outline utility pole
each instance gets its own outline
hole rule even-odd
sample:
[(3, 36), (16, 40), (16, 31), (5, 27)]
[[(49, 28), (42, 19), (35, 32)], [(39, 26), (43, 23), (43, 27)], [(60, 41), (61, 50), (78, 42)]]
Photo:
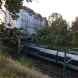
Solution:
[[(68, 56), (66, 58), (67, 48), (65, 48), (65, 53), (64, 53), (64, 68), (63, 68), (63, 78), (66, 78), (66, 65), (67, 67), (70, 67), (71, 63), (70, 63), (72, 59), (71, 57), (68, 57)], [(73, 48), (71, 50), (77, 50), (78, 48)], [(68, 58), (68, 59), (67, 58)], [(67, 60), (67, 61), (66, 60)]]
[(67, 48), (65, 48), (64, 59), (64, 63), (63, 74), (63, 78), (66, 78), (66, 56)]

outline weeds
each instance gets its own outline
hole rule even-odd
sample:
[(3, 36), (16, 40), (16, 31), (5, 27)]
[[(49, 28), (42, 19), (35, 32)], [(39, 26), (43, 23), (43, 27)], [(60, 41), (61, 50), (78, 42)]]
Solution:
[(0, 45), (0, 78), (48, 78), (48, 76), (45, 76), (43, 75), (39, 72), (35, 70), (34, 64), (33, 64), (31, 59), (28, 60), (25, 56), (20, 56), (19, 61), (18, 60), (14, 60), (11, 58), (7, 57), (7, 54), (2, 51), (2, 47)]
[(34, 64), (30, 58), (29, 60), (26, 56), (22, 55), (24, 56), (20, 56), (19, 59), (20, 63), (25, 66), (31, 69), (36, 69), (36, 66), (35, 68)]

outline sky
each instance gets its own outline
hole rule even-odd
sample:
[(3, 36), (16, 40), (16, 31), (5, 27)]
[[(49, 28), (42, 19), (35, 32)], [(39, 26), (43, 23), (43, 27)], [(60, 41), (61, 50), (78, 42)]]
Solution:
[(25, 0), (23, 5), (28, 7), (35, 11), (36, 13), (40, 13), (43, 17), (47, 17), (48, 19), (48, 16), (52, 14), (54, 12), (60, 13), (62, 15), (63, 19), (67, 20), (67, 23), (68, 21), (71, 25), (71, 22), (75, 20), (76, 16), (78, 16), (78, 0), (37, 0), (39, 1), (35, 0), (31, 3), (27, 3)]
[[(47, 17), (48, 19), (48, 16), (52, 14), (54, 12), (60, 13), (62, 15), (63, 19), (67, 20), (67, 23), (68, 21), (71, 25), (71, 22), (75, 20), (76, 16), (78, 16), (78, 0), (33, 0), (33, 2), (29, 3), (26, 2), (26, 0), (24, 0), (24, 4), (23, 5), (28, 7), (35, 11), (36, 13), (40, 13), (43, 17)], [(1, 16), (0, 14), (0, 18), (3, 18), (2, 14)]]

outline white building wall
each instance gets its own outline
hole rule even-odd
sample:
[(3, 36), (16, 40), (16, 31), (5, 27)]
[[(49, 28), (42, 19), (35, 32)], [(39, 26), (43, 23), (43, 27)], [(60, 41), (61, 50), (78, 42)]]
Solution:
[[(11, 16), (8, 10), (6, 10), (5, 17), (5, 27), (8, 28), (14, 28), (16, 25), (16, 20), (12, 20)], [(8, 24), (11, 24), (11, 26), (8, 26)]]
[[(20, 28), (20, 17), (16, 20), (16, 24), (15, 22), (14, 27), (19, 28)], [(18, 15), (20, 15), (19, 12)]]
[[(8, 11), (6, 9), (5, 20), (5, 26), (8, 28), (15, 28), (13, 27), (19, 28), (23, 28), (23, 31), (22, 31), (25, 35), (26, 33), (26, 29), (27, 31), (27, 33), (30, 34), (35, 34), (37, 30), (38, 30), (45, 27), (45, 20), (43, 19), (42, 21), (39, 17), (39, 19), (34, 17), (36, 16), (31, 13), (30, 15), (29, 12), (27, 10), (21, 9), (20, 10), (19, 14), (18, 12), (19, 18), (16, 20), (12, 20), (12, 19)], [(11, 23), (12, 26), (10, 27), (7, 26), (8, 23)]]

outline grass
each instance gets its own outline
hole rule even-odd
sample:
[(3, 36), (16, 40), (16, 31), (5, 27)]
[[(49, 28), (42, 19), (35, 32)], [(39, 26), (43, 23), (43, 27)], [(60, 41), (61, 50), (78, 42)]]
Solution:
[(36, 69), (36, 66), (35, 68), (33, 61), (32, 63), (32, 59), (30, 59), (23, 55), (24, 56), (20, 56), (18, 61), (23, 65), (31, 69)]
[[(0, 47), (0, 78), (50, 78), (46, 75), (44, 75), (40, 72), (36, 71), (30, 59), (30, 62), (25, 62), (26, 59), (23, 55), (23, 57), (21, 56), (19, 61), (16, 60), (16, 61), (10, 57), (7, 57), (7, 54), (3, 52), (1, 46)], [(32, 68), (33, 68), (33, 69), (32, 70)]]

